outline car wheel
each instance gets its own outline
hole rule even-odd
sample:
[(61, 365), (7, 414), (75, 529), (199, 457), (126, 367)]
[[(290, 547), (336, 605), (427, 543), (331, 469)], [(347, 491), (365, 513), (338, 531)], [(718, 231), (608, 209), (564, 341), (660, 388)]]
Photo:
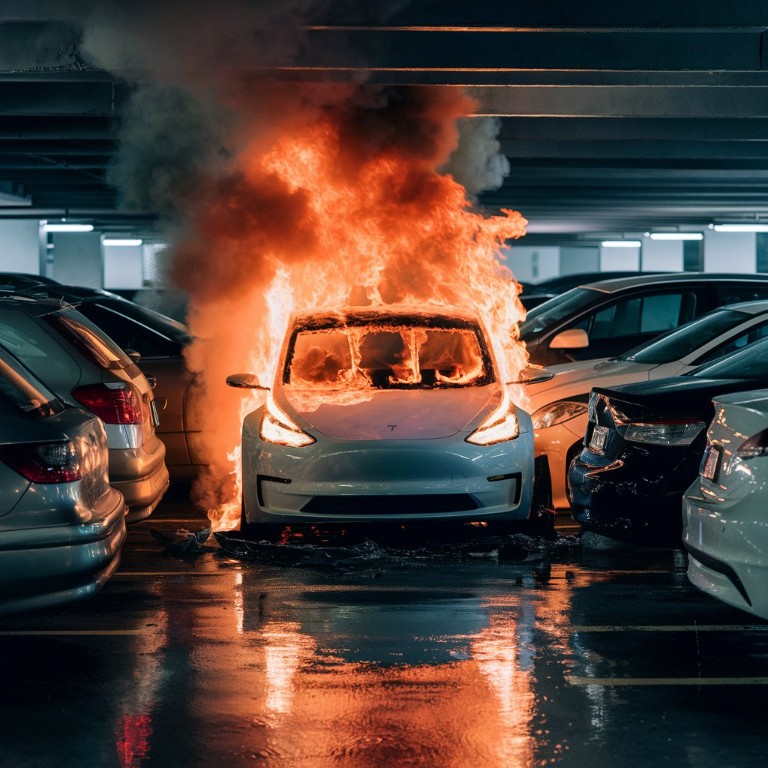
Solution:
[(551, 541), (556, 539), (557, 535), (555, 529), (555, 514), (554, 510), (543, 507), (531, 508), (530, 516), (526, 524), (525, 532), (532, 537), (539, 538)]
[(244, 504), (241, 505), (240, 533), (243, 539), (256, 542), (261, 541), (276, 542), (280, 537), (284, 528), (283, 524), (269, 523), (250, 523), (247, 521)]

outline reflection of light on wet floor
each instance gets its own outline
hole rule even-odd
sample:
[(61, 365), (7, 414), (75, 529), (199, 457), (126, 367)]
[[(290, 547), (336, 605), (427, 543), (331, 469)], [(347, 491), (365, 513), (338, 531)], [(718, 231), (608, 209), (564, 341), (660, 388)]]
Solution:
[(301, 664), (314, 652), (315, 644), (309, 637), (300, 632), (300, 625), (295, 622), (268, 622), (260, 634), (265, 642), (264, 650), (265, 658), (266, 698), (266, 708), (269, 715), (284, 715), (290, 712), (295, 691), (294, 677)]

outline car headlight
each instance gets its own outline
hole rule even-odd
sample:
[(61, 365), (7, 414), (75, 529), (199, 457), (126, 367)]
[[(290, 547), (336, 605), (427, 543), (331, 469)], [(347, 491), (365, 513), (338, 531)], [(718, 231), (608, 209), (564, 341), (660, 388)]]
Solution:
[(532, 416), (533, 426), (534, 429), (541, 429), (550, 427), (570, 420), (587, 412), (589, 406), (585, 403), (570, 401), (558, 401), (539, 408)]
[(478, 445), (486, 446), (518, 438), (520, 431), (515, 407), (505, 390), (500, 404), (488, 417), (485, 421), (466, 438), (467, 442)]
[(291, 447), (304, 447), (316, 442), (314, 438), (302, 429), (279, 407), (269, 392), (265, 403), (259, 428), (259, 435), (263, 441)]

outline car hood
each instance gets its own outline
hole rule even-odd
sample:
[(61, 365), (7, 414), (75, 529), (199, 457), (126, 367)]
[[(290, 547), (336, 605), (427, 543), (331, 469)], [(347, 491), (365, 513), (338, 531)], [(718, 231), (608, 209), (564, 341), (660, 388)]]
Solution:
[(285, 401), (308, 425), (310, 429), (335, 439), (348, 440), (377, 440), (430, 439), (447, 437), (456, 434), (483, 415), (490, 412), (499, 402), (501, 388), (497, 385), (449, 389), (395, 390), (378, 390), (370, 392), (370, 397), (361, 402), (346, 404), (324, 402), (315, 409), (301, 407), (299, 399), (286, 394)]

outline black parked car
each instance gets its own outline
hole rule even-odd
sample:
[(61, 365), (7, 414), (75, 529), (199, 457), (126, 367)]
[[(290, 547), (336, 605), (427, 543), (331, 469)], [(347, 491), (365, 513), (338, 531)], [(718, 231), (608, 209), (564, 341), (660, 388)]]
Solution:
[(768, 275), (696, 273), (676, 273), (672, 274), (644, 275), (612, 280), (604, 280), (574, 288), (532, 309), (520, 327), (520, 339), (526, 343), (531, 363), (549, 366), (578, 361), (613, 357), (694, 319), (717, 307), (733, 303), (768, 298)]
[(682, 495), (697, 475), (706, 443), (706, 427), (714, 416), (713, 397), (730, 392), (768, 387), (768, 339), (763, 339), (716, 361), (703, 365), (684, 375), (612, 388), (593, 388), (589, 403), (589, 416), (584, 449), (571, 463), (569, 477), (572, 516), (586, 529), (615, 539), (652, 544), (679, 545), (682, 531)]

